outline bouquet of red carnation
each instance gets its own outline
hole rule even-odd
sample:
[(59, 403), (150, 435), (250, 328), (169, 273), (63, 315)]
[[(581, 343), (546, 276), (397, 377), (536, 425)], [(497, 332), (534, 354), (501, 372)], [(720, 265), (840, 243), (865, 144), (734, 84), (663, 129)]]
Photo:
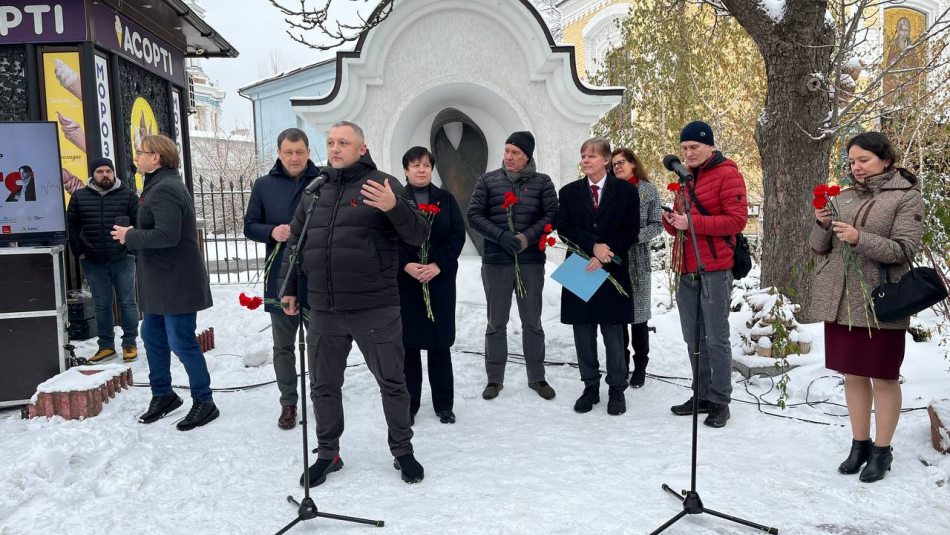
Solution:
[[(513, 221), (513, 206), (519, 202), (518, 197), (512, 192), (505, 192), (502, 207), (506, 212), (508, 225), (509, 229), (512, 233), (516, 233)], [(526, 291), (520, 272), (518, 253), (514, 253), (515, 273), (516, 282), (515, 287), (516, 294), (520, 297), (525, 297)]]
[[(877, 324), (870, 288), (850, 244), (844, 242), (841, 251), (845, 267), (845, 288), (846, 298), (850, 300), (850, 292), (847, 280), (849, 272), (854, 271), (858, 275), (863, 297), (868, 306), (864, 308), (869, 334), (871, 333), (871, 318)], [(820, 210), (827, 207), (832, 211), (832, 221), (839, 221), (839, 213), (835, 203), (832, 199), (840, 194), (841, 188), (837, 185), (820, 184), (813, 189), (813, 200), (812, 204), (814, 208)], [(852, 321), (850, 314), (852, 309), (848, 306), (848, 326), (851, 327)]]
[[(422, 203), (417, 207), (429, 224), (429, 228), (427, 236), (419, 251), (419, 264), (429, 264), (429, 259), (431, 228), (434, 217), (439, 214), (441, 210), (437, 203), (431, 204)], [(426, 312), (427, 318), (434, 322), (435, 320), (431, 304), (431, 296), (428, 281), (422, 283), (423, 293), (423, 297), (426, 308)]]
[[(558, 235), (555, 238), (555, 233), (551, 224), (546, 224), (538, 244), (539, 250), (544, 251), (549, 247), (562, 249), (580, 256), (586, 260), (590, 261), (590, 256), (585, 253), (581, 248), (569, 240)], [(630, 297), (617, 280), (612, 275), (608, 274), (608, 279), (613, 285), (617, 291), (626, 297)], [(622, 260), (616, 254), (611, 258), (614, 263), (621, 264)]]
[[(685, 246), (685, 231), (677, 229), (672, 247), (671, 256), (671, 260), (667, 274), (669, 287), (675, 290), (678, 286), (679, 279), (677, 269), (679, 269), (683, 258), (683, 253)], [(671, 182), (667, 184), (667, 190), (674, 194), (674, 199), (679, 195), (682, 190), (681, 184), (677, 182)]]

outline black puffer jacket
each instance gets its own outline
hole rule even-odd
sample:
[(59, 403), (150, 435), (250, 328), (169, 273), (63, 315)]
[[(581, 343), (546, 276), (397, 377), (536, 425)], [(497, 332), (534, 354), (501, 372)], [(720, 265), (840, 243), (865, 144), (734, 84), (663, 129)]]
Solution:
[[(302, 252), (302, 270), (308, 281), (308, 299), (311, 309), (323, 311), (348, 311), (400, 305), (397, 283), (399, 239), (411, 245), (421, 245), (427, 237), (429, 225), (419, 212), (409, 204), (407, 191), (394, 177), (378, 170), (367, 152), (358, 162), (337, 172), (322, 188), (310, 222)], [(397, 197), (396, 206), (387, 213), (363, 203), (360, 189), (369, 179), (382, 184), (386, 178)], [(297, 244), (310, 202), (305, 198), (298, 206), (291, 224), (292, 235), (288, 241), (288, 248)], [(298, 287), (292, 275), (285, 295), (296, 296)], [(287, 274), (290, 255), (285, 255), (281, 268), (281, 279)]]
[(138, 196), (130, 189), (117, 181), (115, 186), (103, 195), (94, 187), (90, 178), (90, 184), (72, 194), (67, 210), (68, 238), (73, 254), (78, 257), (84, 255), (89, 262), (100, 264), (114, 262), (122, 259), (129, 254), (126, 246), (113, 239), (110, 233), (116, 223), (116, 217), (129, 216), (131, 226), (135, 226), (137, 222)]
[[(482, 260), (486, 264), (512, 264), (515, 258), (506, 252), (498, 243), (503, 233), (509, 230), (506, 210), (502, 208), (505, 192), (513, 192), (520, 200), (512, 208), (515, 233), (523, 233), (528, 241), (528, 247), (518, 255), (519, 263), (545, 263), (546, 257), (537, 245), (545, 225), (555, 223), (558, 211), (557, 193), (549, 176), (527, 169), (515, 184), (508, 178), (503, 167), (483, 174), (476, 183), (467, 212), (470, 227), (486, 238)], [(533, 168), (533, 159), (528, 165)]]

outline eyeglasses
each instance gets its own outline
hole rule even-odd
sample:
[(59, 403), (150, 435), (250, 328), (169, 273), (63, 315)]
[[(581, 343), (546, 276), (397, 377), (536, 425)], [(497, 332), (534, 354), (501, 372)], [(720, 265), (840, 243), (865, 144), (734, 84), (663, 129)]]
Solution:
[(139, 150), (138, 152), (137, 150), (137, 155), (146, 154), (158, 154), (155, 152), (145, 151)]
[(625, 159), (620, 159), (615, 161), (612, 164), (613, 167), (619, 167), (624, 165), (628, 163)]

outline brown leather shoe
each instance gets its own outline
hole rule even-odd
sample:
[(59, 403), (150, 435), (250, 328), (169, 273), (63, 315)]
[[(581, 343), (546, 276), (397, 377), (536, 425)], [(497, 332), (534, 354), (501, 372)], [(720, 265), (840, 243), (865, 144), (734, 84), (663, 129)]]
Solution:
[(297, 422), (297, 407), (294, 405), (284, 405), (282, 408), (281, 414), (278, 420), (278, 427), (282, 429), (287, 430), (294, 428)]

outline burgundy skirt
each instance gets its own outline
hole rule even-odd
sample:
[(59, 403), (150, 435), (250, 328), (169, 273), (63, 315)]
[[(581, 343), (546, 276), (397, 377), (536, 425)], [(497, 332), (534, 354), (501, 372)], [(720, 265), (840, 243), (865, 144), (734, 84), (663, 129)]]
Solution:
[(825, 322), (824, 326), (826, 367), (841, 373), (886, 380), (898, 380), (900, 367), (904, 358), (906, 329), (870, 329), (870, 337), (868, 327), (849, 327), (841, 324)]

